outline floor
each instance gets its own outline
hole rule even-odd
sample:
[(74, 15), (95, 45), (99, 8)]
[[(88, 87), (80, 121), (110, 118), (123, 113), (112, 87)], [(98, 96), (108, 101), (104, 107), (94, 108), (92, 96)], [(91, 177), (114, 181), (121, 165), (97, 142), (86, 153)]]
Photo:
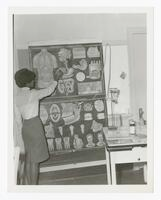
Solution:
[[(39, 185), (80, 185), (107, 184), (106, 173), (106, 166), (103, 165), (101, 166), (79, 169), (69, 170), (65, 170), (57, 172), (51, 172), (41, 173), (39, 177)], [(117, 168), (117, 184), (145, 184), (143, 178), (143, 171), (142, 169), (133, 171), (133, 165), (131, 164), (125, 165), (118, 165)]]

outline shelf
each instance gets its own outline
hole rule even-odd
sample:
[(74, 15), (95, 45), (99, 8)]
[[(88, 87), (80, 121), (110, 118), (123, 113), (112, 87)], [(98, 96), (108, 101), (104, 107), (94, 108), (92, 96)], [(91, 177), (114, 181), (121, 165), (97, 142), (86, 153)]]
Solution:
[(98, 147), (100, 148), (96, 148), (86, 149), (82, 151), (68, 152), (67, 152), (64, 154), (50, 154), (50, 158), (46, 161), (41, 163), (39, 168), (44, 167), (54, 166), (63, 165), (77, 163), (91, 162), (96, 161), (105, 160), (105, 149), (103, 146), (102, 148)]

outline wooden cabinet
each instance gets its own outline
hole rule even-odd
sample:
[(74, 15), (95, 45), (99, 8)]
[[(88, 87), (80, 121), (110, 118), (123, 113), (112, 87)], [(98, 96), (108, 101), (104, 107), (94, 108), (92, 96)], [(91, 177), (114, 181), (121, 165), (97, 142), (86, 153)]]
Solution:
[[(143, 147), (137, 146), (139, 147), (133, 147), (128, 149), (123, 148), (121, 149), (116, 147), (115, 150), (111, 150), (107, 148), (106, 153), (106, 157), (108, 157), (110, 158), (111, 174), (111, 184), (115, 185), (116, 183), (117, 185), (116, 166), (117, 164), (134, 163), (146, 163), (143, 165), (144, 171), (144, 181), (147, 182), (147, 146)], [(108, 165), (109, 161), (108, 163), (107, 161), (107, 167)], [(109, 173), (108, 170), (107, 173)]]

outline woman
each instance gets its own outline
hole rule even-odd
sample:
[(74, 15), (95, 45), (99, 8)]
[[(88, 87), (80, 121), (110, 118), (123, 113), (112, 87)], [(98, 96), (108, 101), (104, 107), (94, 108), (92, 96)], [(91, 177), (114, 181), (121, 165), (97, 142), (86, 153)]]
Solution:
[(20, 90), (16, 98), (16, 104), (21, 114), (23, 120), (22, 133), (23, 141), (24, 141), (26, 161), (25, 166), (25, 171), (27, 179), (28, 184), (33, 185), (37, 184), (38, 181), (39, 163), (49, 158), (47, 144), (42, 123), (39, 117), (38, 118), (39, 106), (39, 100), (45, 97), (50, 95), (54, 92), (57, 85), (57, 81), (53, 81), (53, 83), (48, 87), (44, 89), (38, 90), (34, 89), (35, 81), (35, 73), (27, 69), (22, 69), (18, 71), (17, 71), (15, 75), (15, 80), (17, 85), (20, 89)]

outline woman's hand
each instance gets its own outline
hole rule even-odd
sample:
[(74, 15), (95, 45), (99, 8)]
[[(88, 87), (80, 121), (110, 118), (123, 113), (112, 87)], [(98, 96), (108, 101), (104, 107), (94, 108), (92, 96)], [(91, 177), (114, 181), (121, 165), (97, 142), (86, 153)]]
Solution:
[(54, 80), (57, 81), (62, 77), (64, 73), (63, 72), (61, 69), (56, 70), (54, 73), (53, 71)]

